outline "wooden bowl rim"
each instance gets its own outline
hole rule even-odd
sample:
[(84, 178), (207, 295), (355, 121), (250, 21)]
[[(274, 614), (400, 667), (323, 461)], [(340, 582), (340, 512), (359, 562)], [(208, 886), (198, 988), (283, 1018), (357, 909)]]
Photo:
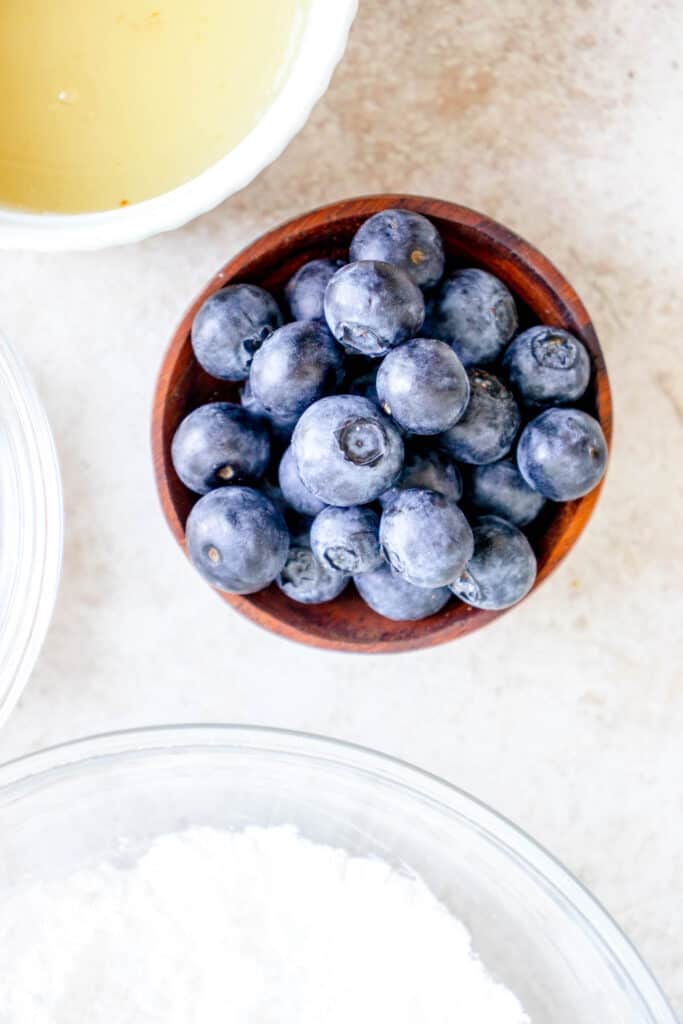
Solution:
[[(549, 296), (565, 310), (566, 318), (581, 324), (581, 336), (591, 352), (594, 382), (596, 414), (611, 450), (613, 422), (611, 392), (602, 349), (590, 318), (577, 293), (561, 273), (539, 250), (498, 222), (470, 208), (448, 201), (406, 194), (377, 194), (333, 202), (299, 215), (266, 232), (227, 261), (193, 300), (175, 331), (161, 363), (152, 405), (151, 442), (155, 479), (164, 515), (177, 542), (187, 555), (183, 522), (171, 494), (170, 481), (175, 475), (170, 460), (169, 446), (164, 443), (165, 419), (172, 373), (189, 341), (190, 327), (197, 311), (206, 298), (234, 279), (242, 279), (242, 268), (278, 249), (295, 247), (307, 237), (340, 221), (366, 217), (389, 207), (403, 207), (477, 233), (503, 253), (524, 280)], [(283, 619), (255, 602), (258, 595), (238, 596), (216, 591), (218, 595), (250, 620), (280, 636), (321, 649), (366, 653), (388, 653), (428, 648), (472, 632), (511, 610), (490, 611), (468, 608), (468, 616), (422, 634), (420, 626), (425, 622), (436, 623), (442, 614), (411, 624), (414, 632), (408, 637), (390, 637), (347, 639), (311, 632)], [(571, 515), (553, 550), (553, 556), (542, 565), (531, 593), (553, 572), (575, 544), (593, 512), (604, 484), (604, 476), (597, 488), (571, 504)]]

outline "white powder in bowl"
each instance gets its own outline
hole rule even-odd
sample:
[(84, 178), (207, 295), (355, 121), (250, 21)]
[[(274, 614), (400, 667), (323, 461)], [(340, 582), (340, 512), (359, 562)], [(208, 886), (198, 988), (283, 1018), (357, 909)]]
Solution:
[(161, 837), (130, 867), (103, 864), (51, 883), (26, 885), (0, 901), (0, 1024), (287, 1024), (529, 1024), (516, 996), (491, 978), (472, 950), (468, 932), (418, 879), (401, 874), (382, 861), (351, 856), (342, 851), (308, 841), (289, 828), (254, 828), (238, 833), (199, 828)]

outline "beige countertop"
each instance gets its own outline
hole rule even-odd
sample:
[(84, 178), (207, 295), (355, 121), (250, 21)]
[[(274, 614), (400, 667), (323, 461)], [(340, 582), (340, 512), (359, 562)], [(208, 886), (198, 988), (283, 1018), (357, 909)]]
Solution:
[[(18, 707), (0, 736), (0, 760), (83, 734), (151, 723), (237, 721), (305, 729), (351, 740), (403, 757), (466, 788), (517, 822), (555, 852), (606, 904), (638, 946), (681, 1013), (683, 1009), (683, 372), (683, 132), (683, 6), (678, 2), (595, 0), (482, 4), (472, 0), (364, 0), (345, 60), (309, 123), (279, 161), (243, 192), (184, 230), (135, 246), (89, 255), (0, 254), (0, 325), (22, 349), (42, 392), (60, 449), (66, 498), (66, 549), (61, 595), (41, 659)], [(574, 282), (593, 316), (607, 356), (615, 398), (616, 436), (611, 472), (595, 518), (571, 557), (533, 599), (483, 632), (430, 652), (381, 658), (342, 656), (304, 649), (267, 635), (222, 605), (183, 561), (161, 518), (153, 485), (147, 441), (151, 391), (164, 343), (185, 305), (216, 266), (264, 229), (308, 207), (340, 197), (382, 190), (417, 192), (457, 200), (497, 217), (544, 250)]]

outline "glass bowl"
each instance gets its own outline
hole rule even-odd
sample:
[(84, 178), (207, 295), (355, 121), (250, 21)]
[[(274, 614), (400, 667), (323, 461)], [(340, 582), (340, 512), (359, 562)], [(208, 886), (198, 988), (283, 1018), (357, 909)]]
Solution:
[(475, 948), (491, 972), (517, 994), (535, 1024), (676, 1024), (676, 1019), (651, 974), (609, 916), (556, 861), (511, 824), (459, 790), (412, 767), (373, 752), (318, 737), (256, 728), (188, 726), (145, 730), (102, 736), (46, 751), (0, 767), (0, 896), (24, 878), (51, 879), (100, 860), (127, 858), (146, 847), (157, 835), (199, 824), (230, 829), (291, 823), (309, 838), (367, 856), (377, 856), (419, 875), (470, 929)]
[(60, 577), (63, 539), (62, 493), (57, 455), (46, 415), (29, 377), (16, 352), (0, 333), (0, 726), (4, 723), (19, 697), (37, 658), (52, 614)]

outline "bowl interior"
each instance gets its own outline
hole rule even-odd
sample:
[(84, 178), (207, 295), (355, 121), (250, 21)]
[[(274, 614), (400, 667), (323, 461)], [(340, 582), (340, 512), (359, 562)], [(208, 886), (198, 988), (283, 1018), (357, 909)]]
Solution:
[(27, 877), (45, 881), (106, 858), (124, 864), (159, 835), (197, 825), (236, 829), (247, 826), (294, 824), (307, 837), (365, 856), (379, 856), (405, 871), (418, 873), (471, 931), (476, 950), (491, 971), (518, 995), (535, 1024), (595, 1024), (595, 1020), (625, 1024), (673, 1024), (654, 982), (609, 918), (557, 864), (511, 826), (463, 794), (408, 767), (367, 752), (310, 737), (256, 730), (206, 729), (144, 731), (129, 736), (102, 738), (17, 764), (13, 782), (0, 772), (0, 830), (5, 837), (0, 858), (0, 898)]
[[(227, 264), (198, 297), (179, 326), (164, 361), (158, 383), (153, 418), (152, 439), (157, 481), (165, 514), (178, 541), (184, 544), (184, 524), (197, 496), (185, 488), (176, 477), (170, 459), (170, 441), (180, 421), (191, 410), (204, 402), (221, 399), (238, 400), (238, 386), (209, 378), (194, 360), (189, 339), (192, 318), (205, 298), (229, 282), (250, 282), (262, 285), (282, 300), (284, 285), (297, 268), (310, 259), (326, 256), (347, 258), (350, 239), (365, 218), (383, 208), (398, 206), (421, 211), (435, 223), (443, 238), (449, 267), (478, 266), (497, 274), (511, 289), (519, 302), (521, 326), (542, 322), (560, 326), (580, 337), (591, 353), (593, 364), (592, 382), (580, 406), (598, 417), (609, 442), (611, 435), (611, 400), (603, 356), (588, 314), (570, 286), (544, 257), (524, 241), (491, 220), (455, 204), (407, 196), (381, 196), (338, 203), (303, 216), (262, 237)], [(351, 586), (331, 604), (302, 606), (286, 598), (275, 585), (250, 597), (224, 596), (236, 607), (266, 627), (298, 640), (336, 649), (385, 651), (417, 648), (447, 640), (484, 625), (501, 613), (476, 610), (454, 600), (436, 616), (416, 623), (392, 623), (366, 607)], [(549, 505), (529, 533), (539, 561), (538, 585), (569, 550), (586, 523), (600, 491), (599, 487), (582, 499), (561, 505)]]

